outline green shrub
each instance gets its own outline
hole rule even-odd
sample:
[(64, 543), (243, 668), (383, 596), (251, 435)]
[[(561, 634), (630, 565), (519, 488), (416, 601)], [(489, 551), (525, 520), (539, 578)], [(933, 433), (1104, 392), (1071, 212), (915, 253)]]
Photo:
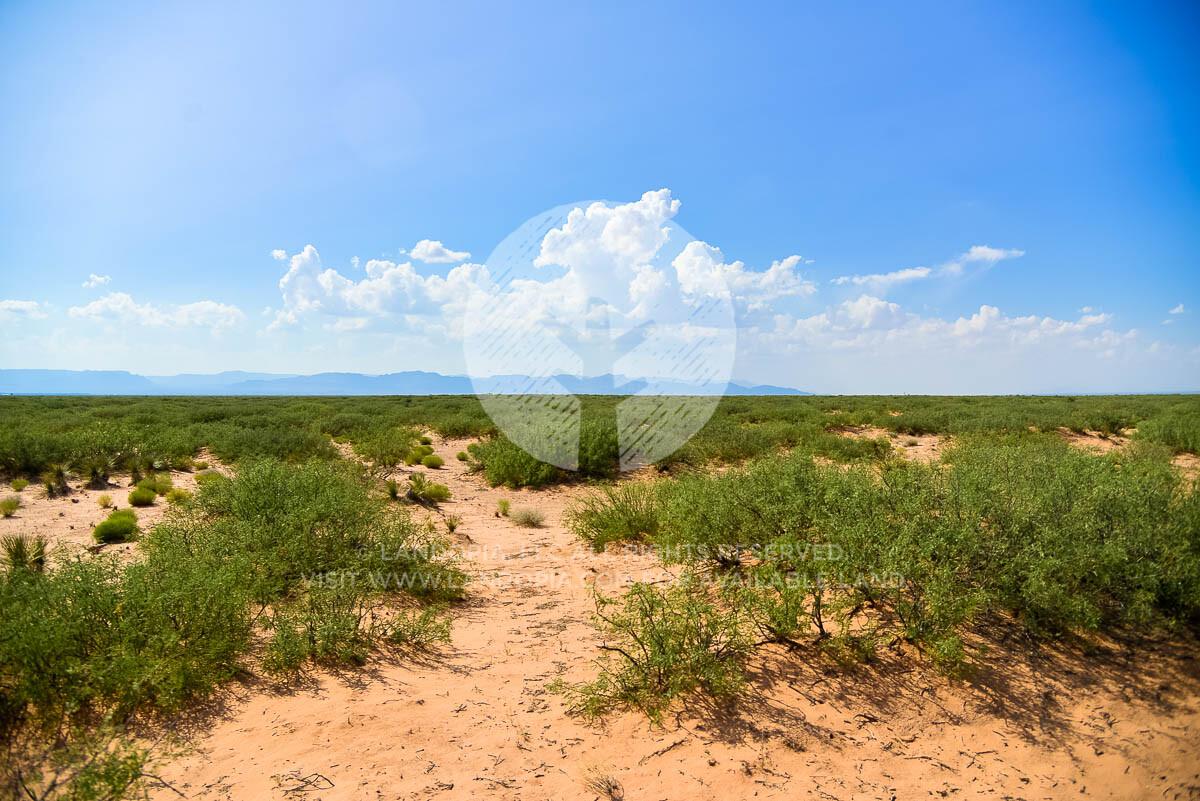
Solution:
[(157, 495), (153, 489), (142, 487), (138, 487), (129, 493), (128, 497), (128, 501), (131, 506), (138, 507), (147, 507), (153, 505), (157, 497)]
[(513, 510), (509, 516), (513, 523), (519, 527), (532, 528), (537, 528), (543, 525), (545, 518), (544, 513), (536, 509), (521, 507)]
[(17, 478), (12, 481), (11, 484), (12, 489), (16, 492), (20, 492), (29, 484), (28, 480), (21, 478)]
[(569, 507), (566, 516), (566, 526), (600, 552), (610, 542), (635, 542), (654, 537), (658, 531), (658, 507), (655, 487), (648, 483), (627, 482), (611, 487), (605, 487), (597, 493), (583, 497)]
[(425, 505), (436, 505), (449, 499), (450, 492), (447, 486), (429, 481), (423, 474), (418, 473), (410, 476), (408, 489), (406, 494), (408, 499), (414, 502)]
[(398, 482), (393, 479), (387, 479), (385, 485), (388, 496), (391, 500), (398, 500), (400, 496), (400, 490)]
[(510, 514), (511, 506), (511, 501), (507, 499), (500, 499), (497, 503), (497, 511), (500, 516), (506, 517)]
[(425, 435), (421, 435), (419, 438), (419, 444), (423, 446), (432, 446), (432, 440), (429, 436)]
[(459, 461), (466, 462), (470, 460), (470, 455), (465, 451), (459, 451), (456, 455), (456, 459)]
[(99, 496), (98, 495), (97, 502), (100, 508), (109, 508), (113, 505), (112, 496), (106, 493)]
[(455, 533), (461, 524), (462, 520), (458, 515), (448, 515), (443, 519), (448, 533), (452, 534)]
[(657, 722), (674, 701), (698, 690), (719, 698), (738, 694), (744, 683), (742, 662), (751, 649), (748, 622), (736, 603), (726, 603), (700, 580), (689, 579), (664, 588), (637, 582), (620, 598), (597, 597), (596, 619), (604, 638), (598, 678), (579, 684), (556, 683), (551, 688), (566, 695), (573, 712), (593, 718), (621, 708), (638, 708)]
[(21, 499), (14, 495), (0, 500), (0, 516), (7, 518), (12, 517), (21, 506)]
[(564, 476), (562, 470), (538, 460), (503, 436), (469, 445), (468, 451), (483, 467), (484, 478), (492, 486), (505, 486), (516, 488), (525, 486), (536, 487), (560, 481)]
[(431, 454), (424, 457), (421, 462), (425, 467), (433, 469), (440, 469), (444, 464), (444, 460), (438, 455)]
[(138, 528), (136, 514), (130, 509), (112, 511), (107, 519), (97, 524), (93, 531), (93, 537), (96, 542), (106, 544), (129, 542), (137, 536)]

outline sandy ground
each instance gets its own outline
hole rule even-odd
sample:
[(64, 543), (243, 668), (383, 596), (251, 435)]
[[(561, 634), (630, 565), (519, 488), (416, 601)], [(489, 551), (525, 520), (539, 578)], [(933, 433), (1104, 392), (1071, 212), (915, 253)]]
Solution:
[(842, 436), (867, 439), (885, 439), (890, 441), (894, 449), (905, 458), (914, 461), (932, 462), (940, 459), (943, 448), (948, 444), (948, 438), (934, 434), (910, 435), (897, 433), (890, 430), (872, 426), (851, 426), (840, 429), (837, 433)]
[[(809, 650), (763, 649), (750, 666), (750, 688), (739, 702), (716, 706), (697, 698), (658, 729), (637, 713), (615, 715), (598, 727), (568, 716), (562, 699), (546, 690), (551, 680), (591, 678), (599, 637), (589, 623), (592, 585), (616, 593), (628, 580), (670, 577), (651, 555), (619, 550), (594, 555), (562, 526), (563, 512), (580, 487), (517, 491), (488, 488), (454, 457), (467, 443), (451, 440), (435, 445), (447, 464), (431, 472), (454, 492), (441, 513), (462, 517), (458, 539), (474, 577), (467, 602), (457, 611), (452, 643), (432, 654), (377, 658), (362, 670), (343, 673), (315, 671), (289, 687), (254, 678), (228, 688), (216, 702), (162, 732), (181, 744), (154, 769), (169, 785), (152, 789), (153, 799), (449, 799), (483, 797), (506, 799), (609, 798), (639, 799), (1200, 798), (1200, 648), (1192, 641), (1128, 647), (1115, 641), (1092, 643), (1085, 657), (1075, 645), (1035, 646), (1010, 628), (985, 633), (990, 647), (979, 671), (965, 682), (938, 677), (915, 656), (885, 649), (876, 664), (845, 670)], [(0, 526), (48, 534), (77, 548), (90, 541), (90, 525), (103, 517), (89, 490), (46, 502), (30, 487), (26, 509)], [(494, 513), (501, 497), (546, 513), (544, 528), (522, 530)], [(157, 506), (140, 517), (147, 524), (162, 510)], [(178, 474), (175, 485), (189, 487), (190, 474)], [(124, 488), (109, 493), (124, 502)]]
[[(89, 489), (76, 479), (69, 481), (69, 493), (64, 497), (48, 498), (40, 484), (31, 484), (18, 493), (12, 492), (7, 486), (0, 490), (0, 498), (15, 495), (21, 499), (22, 505), (12, 518), (0, 518), (0, 535), (29, 533), (45, 535), (52, 549), (62, 549), (69, 553), (80, 552), (96, 545), (91, 530), (116, 508), (131, 508), (127, 497), (132, 489), (128, 472), (110, 475), (109, 486), (103, 489)], [(134, 508), (140, 529), (148, 530), (162, 518), (168, 507), (166, 499), (160, 496), (151, 507)], [(196, 482), (194, 472), (170, 471), (173, 486), (190, 492), (195, 490)], [(104, 551), (132, 557), (136, 543), (121, 543), (102, 546)], [(102, 495), (111, 496), (112, 508), (101, 508), (98, 502)]]

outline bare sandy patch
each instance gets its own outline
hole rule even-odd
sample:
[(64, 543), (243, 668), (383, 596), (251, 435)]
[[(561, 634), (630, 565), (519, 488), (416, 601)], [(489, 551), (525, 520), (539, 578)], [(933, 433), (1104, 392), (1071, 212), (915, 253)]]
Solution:
[(1066, 428), (1058, 428), (1058, 434), (1070, 445), (1077, 448), (1100, 454), (1106, 454), (1129, 445), (1130, 439), (1125, 435), (1110, 435), (1095, 431), (1072, 431)]
[[(22, 506), (12, 518), (0, 519), (0, 534), (27, 534), (45, 536), (52, 549), (63, 548), (70, 552), (77, 552), (95, 546), (92, 531), (97, 524), (107, 518), (114, 508), (131, 508), (127, 497), (132, 490), (129, 473), (111, 475), (108, 486), (102, 489), (90, 489), (75, 477), (68, 482), (69, 493), (50, 499), (39, 484), (31, 484), (15, 495), (21, 498)], [(168, 507), (167, 499), (159, 497), (152, 506), (135, 508), (139, 527), (145, 532), (162, 519)], [(190, 492), (195, 490), (196, 481), (194, 472), (169, 471), (173, 486)], [(103, 545), (104, 551), (130, 556), (136, 548), (135, 543)], [(101, 508), (98, 500), (105, 495), (111, 496), (112, 508)]]
[(908, 435), (873, 426), (852, 426), (839, 429), (837, 433), (842, 436), (860, 439), (887, 439), (903, 457), (912, 461), (933, 462), (940, 460), (942, 452), (947, 445), (949, 438), (941, 435), (933, 434)]

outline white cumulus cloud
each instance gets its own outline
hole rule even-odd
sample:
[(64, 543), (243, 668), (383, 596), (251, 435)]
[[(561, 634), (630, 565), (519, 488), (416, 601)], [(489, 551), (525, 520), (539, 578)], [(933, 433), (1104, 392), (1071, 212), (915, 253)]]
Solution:
[(426, 263), (448, 263), (461, 262), (470, 258), (470, 252), (464, 251), (453, 251), (444, 246), (442, 242), (438, 240), (422, 239), (408, 253), (412, 258)]
[(111, 276), (91, 273), (88, 278), (80, 285), (84, 288), (94, 288), (108, 284), (111, 280)]
[(43, 304), (30, 300), (21, 300), (9, 299), (0, 301), (0, 321), (16, 319), (41, 319), (46, 316)]
[(1179, 315), (1185, 313), (1185, 308), (1183, 302), (1168, 310), (1168, 314), (1175, 315)]
[(127, 293), (111, 293), (85, 305), (68, 308), (69, 317), (156, 327), (185, 328), (191, 327), (204, 328), (216, 331), (232, 327), (243, 321), (246, 315), (237, 307), (209, 300), (205, 300), (174, 306), (157, 306), (151, 303), (139, 304)]

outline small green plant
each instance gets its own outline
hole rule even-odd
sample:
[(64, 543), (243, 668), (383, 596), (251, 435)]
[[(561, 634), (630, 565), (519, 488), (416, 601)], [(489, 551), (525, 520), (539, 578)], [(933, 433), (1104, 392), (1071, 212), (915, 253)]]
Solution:
[(111, 495), (106, 493), (101, 495), (97, 498), (97, 502), (100, 508), (106, 509), (112, 507), (113, 503)]
[(152, 506), (157, 498), (157, 494), (151, 488), (139, 487), (129, 493), (128, 497), (128, 501), (131, 506), (138, 507), (145, 507)]
[(440, 456), (433, 454), (423, 457), (422, 463), (425, 467), (433, 469), (440, 469), (444, 464), (444, 460)]
[(5, 518), (11, 518), (21, 506), (21, 501), (19, 497), (14, 495), (0, 500), (0, 514)]
[(400, 488), (398, 482), (393, 479), (388, 479), (386, 482), (386, 488), (388, 496), (392, 500), (398, 500), (400, 496)]
[(107, 544), (127, 542), (135, 537), (138, 529), (136, 514), (132, 509), (114, 510), (107, 519), (96, 525), (93, 531), (93, 537), (98, 543)]
[(515, 525), (526, 528), (538, 528), (542, 526), (545, 520), (545, 514), (538, 510), (526, 507), (523, 507), (512, 510), (510, 518)]
[(171, 488), (165, 495), (167, 502), (173, 505), (178, 505), (183, 504), (192, 499), (192, 493), (180, 488)]
[(419, 444), (423, 446), (429, 446), (432, 444), (432, 440), (429, 436), (425, 435), (421, 435), (418, 440)]
[(454, 534), (461, 524), (462, 520), (460, 516), (451, 514), (446, 516), (444, 519), (444, 523), (449, 534)]
[(24, 488), (28, 486), (29, 482), (26, 478), (17, 478), (12, 481), (11, 484), (12, 489), (16, 492), (21, 492)]
[(4, 536), (0, 542), (0, 550), (3, 556), (3, 564), (10, 573), (20, 570), (27, 570), (38, 573), (43, 572), (45, 568), (48, 545), (46, 538), (40, 535), (18, 534)]
[(197, 460), (192, 463), (192, 467), (194, 471), (201, 471), (206, 470), (210, 468), (209, 462), (202, 460)]
[(410, 476), (407, 494), (408, 499), (419, 504), (433, 506), (450, 499), (450, 491), (445, 485), (432, 482), (427, 479), (420, 473)]
[(459, 451), (456, 455), (456, 460), (463, 462), (468, 462), (470, 459), (470, 455), (465, 451)]
[(601, 552), (609, 542), (640, 541), (654, 537), (659, 531), (657, 496), (653, 484), (629, 482), (613, 487), (606, 487), (598, 493), (584, 497), (570, 507), (566, 517), (567, 527), (591, 545), (594, 550)]
[(511, 506), (510, 500), (506, 499), (500, 499), (497, 503), (497, 511), (500, 516), (506, 517), (510, 514)]

